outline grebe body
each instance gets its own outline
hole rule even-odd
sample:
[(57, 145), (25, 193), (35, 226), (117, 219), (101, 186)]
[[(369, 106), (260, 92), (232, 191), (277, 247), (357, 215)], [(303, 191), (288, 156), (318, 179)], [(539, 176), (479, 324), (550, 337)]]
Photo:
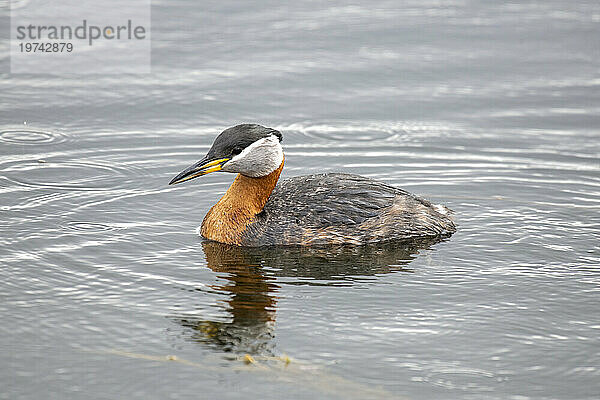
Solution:
[(204, 238), (224, 243), (242, 246), (349, 244), (357, 245), (371, 243), (450, 235), (456, 230), (450, 210), (443, 206), (435, 205), (403, 190), (372, 179), (356, 175), (336, 173), (308, 175), (290, 178), (277, 183), (285, 162), (280, 142), (283, 138), (279, 131), (253, 124), (244, 124), (227, 129), (218, 136), (208, 153), (201, 161), (189, 167), (174, 178), (170, 184), (180, 183), (212, 172), (221, 171), (239, 173), (223, 197), (209, 211), (202, 222), (200, 233)]

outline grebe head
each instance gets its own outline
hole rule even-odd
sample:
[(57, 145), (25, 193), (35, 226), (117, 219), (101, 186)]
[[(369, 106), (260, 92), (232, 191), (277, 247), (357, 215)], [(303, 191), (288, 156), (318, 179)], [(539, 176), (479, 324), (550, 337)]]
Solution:
[(215, 140), (211, 148), (203, 159), (187, 168), (175, 177), (169, 184), (180, 183), (212, 172), (221, 171), (236, 173), (251, 177), (259, 177), (268, 175), (280, 167), (283, 160), (283, 152), (280, 142), (283, 136), (279, 131), (256, 124), (242, 124), (224, 130)]

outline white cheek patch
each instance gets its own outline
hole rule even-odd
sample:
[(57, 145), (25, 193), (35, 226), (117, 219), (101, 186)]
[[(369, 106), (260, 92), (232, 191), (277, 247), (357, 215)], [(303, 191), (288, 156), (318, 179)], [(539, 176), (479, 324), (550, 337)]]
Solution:
[(254, 177), (258, 177), (265, 176), (276, 170), (281, 164), (283, 160), (283, 151), (278, 138), (274, 135), (258, 140), (247, 147), (239, 154), (235, 156), (229, 161), (225, 163), (222, 170), (228, 172), (240, 173), (247, 176)]

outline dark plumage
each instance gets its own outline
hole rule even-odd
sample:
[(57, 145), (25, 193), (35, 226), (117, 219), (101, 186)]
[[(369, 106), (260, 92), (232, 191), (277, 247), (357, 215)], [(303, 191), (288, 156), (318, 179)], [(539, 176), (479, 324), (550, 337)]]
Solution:
[(233, 156), (240, 153), (242, 150), (258, 140), (274, 135), (281, 141), (283, 137), (279, 131), (261, 126), (256, 124), (242, 124), (227, 129), (220, 134), (215, 140), (211, 148), (207, 154), (206, 158), (221, 158), (225, 156)]
[(427, 201), (419, 198), (401, 189), (362, 176), (336, 173), (329, 173), (295, 177), (281, 181), (274, 189), (263, 210), (248, 227), (242, 238), (242, 244), (248, 246), (290, 244), (359, 244), (376, 242), (448, 235), (455, 231), (455, 226), (450, 216), (450, 210), (441, 206), (437, 208)]

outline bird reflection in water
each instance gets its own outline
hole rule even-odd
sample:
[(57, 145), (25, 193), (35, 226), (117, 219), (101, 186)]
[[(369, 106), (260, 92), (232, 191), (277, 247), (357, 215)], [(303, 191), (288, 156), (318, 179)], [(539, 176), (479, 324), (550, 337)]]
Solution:
[(277, 283), (277, 278), (298, 278), (284, 284), (293, 284), (333, 286), (352, 286), (356, 281), (375, 277), (376, 275), (397, 272), (413, 272), (406, 267), (418, 254), (420, 250), (427, 249), (441, 238), (396, 243), (387, 243), (359, 246), (295, 247), (274, 247), (252, 248), (234, 246), (206, 240), (202, 245), (208, 267), (227, 283), (220, 285), (213, 285), (212, 289), (228, 295), (229, 299), (222, 304), (230, 318), (227, 322), (208, 320), (200, 316), (196, 317), (188, 315), (170, 318), (190, 330), (184, 335), (191, 340), (208, 345), (221, 351), (235, 354), (274, 355), (274, 329), (277, 299), (282, 285)]
[(247, 254), (243, 248), (219, 243), (206, 241), (202, 245), (209, 268), (216, 272), (218, 277), (226, 281), (224, 285), (214, 285), (210, 287), (214, 290), (229, 295), (229, 299), (222, 303), (230, 318), (228, 322), (205, 320), (188, 316), (177, 320), (180, 324), (193, 330), (192, 340), (213, 345), (226, 352), (258, 354), (272, 354), (271, 344), (273, 336), (272, 332), (275, 319), (276, 294), (279, 288), (274, 282), (275, 278), (267, 276), (262, 270), (260, 262), (254, 260), (251, 254)]

